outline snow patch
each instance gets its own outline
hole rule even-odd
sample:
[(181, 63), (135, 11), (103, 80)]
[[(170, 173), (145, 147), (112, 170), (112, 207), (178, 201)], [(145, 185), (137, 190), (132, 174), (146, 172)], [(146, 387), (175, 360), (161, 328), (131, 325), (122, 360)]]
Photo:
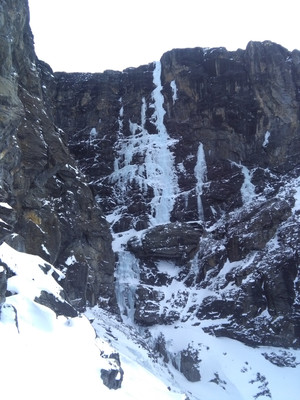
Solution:
[(44, 244), (41, 244), (42, 249), (47, 255), (51, 255), (50, 254), (48, 250)]
[(0, 202), (0, 207), (12, 210), (12, 208), (8, 203), (4, 202)]
[(69, 256), (67, 260), (65, 262), (66, 265), (69, 266), (75, 264), (77, 261), (76, 257), (74, 256), (76, 255), (72, 255), (70, 256)]
[(162, 260), (156, 262), (156, 266), (159, 272), (162, 273), (169, 275), (171, 277), (177, 277), (180, 271), (180, 267), (176, 266), (173, 262)]

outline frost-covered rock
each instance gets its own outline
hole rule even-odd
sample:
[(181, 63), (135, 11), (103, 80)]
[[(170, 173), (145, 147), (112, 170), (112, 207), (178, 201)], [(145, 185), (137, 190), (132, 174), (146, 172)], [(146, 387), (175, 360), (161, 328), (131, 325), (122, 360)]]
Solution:
[(102, 378), (104, 384), (110, 389), (120, 389), (122, 384), (124, 372), (121, 366), (119, 354), (117, 352), (113, 352), (113, 353), (106, 355), (102, 353), (101, 357), (105, 358), (108, 362), (108, 368), (102, 368), (101, 371), (101, 380)]

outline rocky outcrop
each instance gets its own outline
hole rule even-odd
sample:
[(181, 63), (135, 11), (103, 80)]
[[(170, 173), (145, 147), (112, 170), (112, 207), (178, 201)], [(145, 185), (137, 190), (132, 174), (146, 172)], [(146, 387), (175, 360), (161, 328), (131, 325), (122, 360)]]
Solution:
[(188, 381), (193, 382), (197, 382), (201, 380), (201, 377), (198, 366), (200, 361), (197, 352), (192, 349), (189, 348), (181, 352), (180, 355), (179, 366), (177, 366), (177, 368), (179, 367), (179, 371), (185, 376)]
[(170, 223), (172, 224), (159, 225), (146, 231), (144, 235), (140, 238), (134, 236), (127, 243), (129, 251), (133, 252), (138, 257), (142, 259), (160, 259), (173, 260), (180, 264), (185, 264), (194, 257), (197, 251), (200, 237), (203, 232), (203, 228), (200, 224)]
[(133, 276), (138, 280), (134, 289), (131, 282), (126, 289), (135, 308), (130, 313), (139, 325), (169, 324), (193, 319), (208, 332), (241, 340), (252, 345), (265, 344), (269, 345), (299, 346), (299, 280), (298, 251), (300, 240), (298, 232), (299, 214), (298, 192), (299, 180), (299, 120), (300, 54), (297, 50), (290, 52), (278, 44), (267, 42), (250, 42), (245, 50), (230, 52), (225, 49), (176, 49), (164, 54), (159, 62), (120, 72), (107, 71), (102, 74), (55, 74), (57, 89), (54, 102), (56, 123), (67, 133), (70, 148), (87, 176), (92, 190), (105, 212), (116, 238), (128, 236), (124, 248), (135, 256)]
[[(261, 179), (261, 174), (268, 174), (268, 167), (273, 173), (289, 171), (296, 166), (299, 152), (298, 121), (299, 51), (291, 53), (279, 45), (269, 42), (250, 42), (245, 51), (230, 52), (225, 49), (192, 49), (174, 50), (163, 55), (161, 62), (161, 81), (165, 115), (164, 122), (167, 132), (173, 140), (172, 146), (178, 184), (178, 194), (172, 213), (173, 221), (189, 221), (197, 218), (196, 179), (194, 171), (197, 164), (199, 144), (203, 145), (205, 160), (207, 168), (202, 196), (203, 209), (206, 220), (218, 219), (223, 211), (229, 211), (241, 205), (241, 187), (244, 179), (242, 165), (249, 169)], [(126, 70), (122, 73), (107, 71), (103, 74), (56, 74), (58, 85), (56, 119), (69, 135), (69, 141), (73, 152), (90, 179), (93, 188), (105, 210), (110, 213), (120, 202), (124, 208), (120, 219), (114, 223), (114, 231), (123, 231), (132, 226), (141, 230), (149, 225), (148, 217), (154, 187), (146, 181), (147, 190), (139, 190), (138, 179), (132, 180), (124, 193), (111, 185), (119, 186), (114, 173), (117, 159), (119, 171), (125, 167), (127, 153), (124, 144), (131, 154), (130, 165), (136, 164), (136, 170), (127, 172), (139, 177), (138, 166), (142, 166), (149, 155), (145, 148), (133, 142), (133, 129), (136, 135), (145, 130), (151, 135), (156, 133), (153, 71), (156, 65), (151, 64), (135, 69)], [(271, 173), (267, 180), (275, 180)]]
[[(213, 334), (232, 337), (253, 345), (300, 346), (299, 301), (299, 152), (300, 52), (291, 52), (272, 42), (250, 42), (245, 50), (230, 52), (225, 49), (176, 49), (164, 54), (159, 62), (120, 72), (108, 71), (102, 74), (81, 74), (53, 73), (48, 65), (36, 59), (30, 27), (27, 1), (3, 0), (0, 10), (0, 105), (0, 158), (1, 168), (0, 239), (16, 249), (41, 256), (65, 272), (64, 287), (72, 305), (80, 309), (97, 303), (118, 313), (114, 291), (114, 258), (109, 227), (99, 205), (103, 209), (120, 249), (130, 254), (130, 259), (118, 257), (122, 277), (115, 276), (119, 290), (128, 293), (122, 312), (133, 316), (135, 323), (145, 326), (193, 321), (195, 325)], [(37, 300), (54, 308), (53, 299), (43, 293)], [(190, 354), (182, 354), (182, 364), (196, 365)], [(187, 379), (196, 379), (197, 370)]]
[(106, 359), (108, 366), (107, 368), (102, 368), (101, 371), (101, 378), (104, 384), (105, 385), (110, 389), (116, 390), (120, 388), (122, 384), (123, 380), (124, 372), (121, 366), (119, 355), (118, 353), (114, 352), (110, 353), (112, 354), (101, 354), (101, 357)]
[(92, 305), (97, 303), (100, 297), (103, 306), (108, 304), (116, 310), (113, 291), (114, 256), (111, 249), (111, 237), (108, 225), (91, 192), (69, 151), (65, 134), (55, 122), (53, 116), (53, 96), (55, 92), (55, 79), (50, 67), (37, 59), (34, 51), (33, 38), (29, 25), (29, 13), (27, 1), (4, 0), (0, 7), (0, 65), (0, 161), (1, 165), (0, 214), (0, 240), (5, 241), (18, 250), (38, 255), (65, 271), (66, 277), (64, 284), (71, 302), (80, 309), (84, 308), (87, 302)]

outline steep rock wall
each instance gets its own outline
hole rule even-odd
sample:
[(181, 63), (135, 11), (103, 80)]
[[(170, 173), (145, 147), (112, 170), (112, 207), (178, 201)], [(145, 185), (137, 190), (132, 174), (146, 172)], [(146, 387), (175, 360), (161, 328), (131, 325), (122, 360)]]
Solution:
[(1, 215), (0, 240), (5, 241), (18, 250), (38, 255), (64, 270), (66, 277), (64, 281), (65, 288), (72, 303), (80, 308), (84, 307), (87, 301), (91, 304), (95, 304), (101, 296), (103, 304), (108, 303), (114, 304), (113, 286), (114, 258), (111, 248), (111, 237), (108, 225), (104, 218), (80, 172), (74, 159), (70, 154), (64, 132), (55, 124), (52, 111), (53, 107), (52, 98), (55, 91), (55, 81), (51, 68), (46, 64), (38, 60), (34, 51), (33, 37), (29, 25), (29, 13), (27, 1), (21, 0), (3, 0), (0, 6), (0, 145), (1, 181), (0, 198), (1, 204), (0, 211)]
[[(124, 293), (121, 313), (133, 318), (136, 323), (147, 326), (193, 320), (209, 332), (232, 337), (250, 344), (299, 345), (299, 271), (298, 250), (300, 241), (298, 192), (299, 178), (299, 102), (300, 64), (299, 51), (291, 52), (272, 42), (250, 42), (246, 49), (230, 53), (225, 49), (175, 49), (163, 55), (161, 61), (121, 72), (107, 71), (102, 74), (56, 74), (55, 121), (67, 134), (71, 150), (88, 179), (93, 192), (106, 213), (116, 238), (123, 238), (123, 249), (120, 253), (117, 272), (128, 279), (127, 290), (122, 282)], [(132, 289), (132, 281), (137, 282)]]
[(299, 264), (298, 256), (300, 239), (299, 116), (300, 60), (299, 51), (289, 52), (278, 44), (250, 42), (245, 50), (229, 52), (225, 49), (191, 49), (173, 50), (163, 55), (161, 61), (121, 72), (107, 71), (102, 74), (53, 74), (50, 67), (36, 58), (30, 27), (27, 1), (3, 0), (0, 9), (0, 104), (1, 163), (0, 238), (19, 250), (40, 255), (65, 272), (64, 286), (73, 305), (83, 309), (87, 301), (118, 312), (114, 289), (114, 258), (109, 227), (98, 205), (102, 207), (113, 231), (117, 253), (116, 287), (121, 317), (144, 326), (190, 322), (213, 334), (232, 337), (253, 345), (299, 346), (300, 335)]

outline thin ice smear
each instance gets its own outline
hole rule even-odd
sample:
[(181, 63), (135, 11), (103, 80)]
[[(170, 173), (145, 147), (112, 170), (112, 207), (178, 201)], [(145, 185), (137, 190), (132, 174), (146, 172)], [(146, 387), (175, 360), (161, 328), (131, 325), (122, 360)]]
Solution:
[(177, 90), (178, 92), (175, 80), (172, 80), (170, 83), (170, 85), (172, 90), (172, 94), (173, 106), (178, 98), (177, 93)]
[(264, 138), (264, 141), (262, 146), (265, 148), (267, 147), (269, 143), (270, 135), (271, 135), (269, 131), (266, 131)]

